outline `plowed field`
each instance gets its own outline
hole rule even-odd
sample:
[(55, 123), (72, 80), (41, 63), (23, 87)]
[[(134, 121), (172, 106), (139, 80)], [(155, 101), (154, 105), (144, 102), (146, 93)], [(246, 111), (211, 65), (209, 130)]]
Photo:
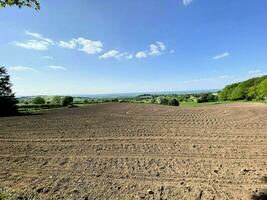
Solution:
[(53, 110), (40, 114), (34, 115), (0, 118), (0, 188), (10, 192), (14, 191), (18, 194), (31, 199), (163, 199), (250, 199), (253, 193), (267, 188), (267, 106), (260, 104), (241, 103), (194, 108), (184, 108), (155, 105), (133, 104), (117, 104), (98, 105), (89, 107)]

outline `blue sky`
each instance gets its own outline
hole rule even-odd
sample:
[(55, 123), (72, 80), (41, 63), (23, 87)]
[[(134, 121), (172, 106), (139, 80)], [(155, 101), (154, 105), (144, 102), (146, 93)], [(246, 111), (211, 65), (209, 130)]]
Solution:
[(27, 8), (19, 9), (15, 7), (0, 9), (0, 47), (0, 63), (8, 68), (13, 84), (13, 90), (19, 96), (23, 95), (86, 94), (163, 91), (172, 91), (222, 88), (226, 84), (267, 73), (267, 28), (266, 24), (267, 14), (266, 10), (267, 4), (266, 0), (151, 0), (109, 0), (64, 0), (41, 0), (41, 9), (38, 13), (33, 9)]

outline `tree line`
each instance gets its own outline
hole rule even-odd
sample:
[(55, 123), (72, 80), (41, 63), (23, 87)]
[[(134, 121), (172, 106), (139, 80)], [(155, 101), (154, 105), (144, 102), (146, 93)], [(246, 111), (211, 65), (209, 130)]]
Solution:
[(249, 101), (254, 100), (259, 101), (263, 100), (267, 100), (267, 75), (259, 77), (253, 78), (252, 78), (248, 80), (241, 82), (228, 85), (220, 92), (219, 91), (218, 97), (220, 101), (233, 100), (247, 100)]

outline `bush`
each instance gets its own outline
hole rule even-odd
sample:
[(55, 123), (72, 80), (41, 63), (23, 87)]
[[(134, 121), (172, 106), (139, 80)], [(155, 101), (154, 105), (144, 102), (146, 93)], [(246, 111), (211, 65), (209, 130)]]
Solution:
[(209, 102), (213, 102), (218, 100), (217, 96), (212, 94), (213, 93), (202, 93), (204, 94), (200, 94), (198, 98), (197, 96), (196, 102), (199, 103)]
[(32, 101), (33, 104), (45, 104), (45, 99), (39, 96), (37, 97), (35, 97)]
[(169, 104), (169, 100), (165, 97), (161, 97), (157, 99), (157, 102), (160, 104), (164, 105), (168, 105)]
[(59, 96), (54, 96), (52, 99), (52, 104), (61, 104), (61, 97)]
[(64, 96), (66, 97), (63, 97), (62, 101), (62, 105), (65, 106), (72, 105), (73, 103), (73, 97), (69, 96)]
[(179, 106), (179, 101), (178, 100), (174, 98), (175, 99), (171, 99), (169, 102), (169, 105), (172, 106)]

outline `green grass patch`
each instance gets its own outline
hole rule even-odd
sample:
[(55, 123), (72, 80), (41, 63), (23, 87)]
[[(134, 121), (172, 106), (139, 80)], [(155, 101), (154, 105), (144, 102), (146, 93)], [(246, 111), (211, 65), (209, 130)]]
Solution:
[(198, 107), (209, 106), (221, 104), (239, 103), (246, 102), (244, 101), (217, 101), (215, 102), (206, 102), (202, 103), (192, 102), (180, 102), (180, 106), (183, 107)]

